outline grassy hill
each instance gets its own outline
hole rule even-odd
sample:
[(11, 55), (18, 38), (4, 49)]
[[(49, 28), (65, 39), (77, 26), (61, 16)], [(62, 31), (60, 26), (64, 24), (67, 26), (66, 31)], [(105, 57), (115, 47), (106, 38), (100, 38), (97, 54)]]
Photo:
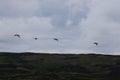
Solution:
[(94, 54), (51, 54), (43, 53), (45, 54), (39, 53), (15, 53), (1, 52), (0, 55), (0, 80), (120, 80), (120, 56)]

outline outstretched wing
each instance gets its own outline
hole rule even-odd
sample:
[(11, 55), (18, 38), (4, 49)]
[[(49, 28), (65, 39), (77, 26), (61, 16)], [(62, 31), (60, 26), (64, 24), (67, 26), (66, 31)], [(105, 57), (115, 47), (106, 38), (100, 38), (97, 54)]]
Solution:
[(97, 46), (99, 44), (96, 42), (93, 43)]
[(54, 39), (53, 40), (58, 41), (60, 40), (56, 38), (52, 38)]
[(33, 39), (38, 40), (37, 36), (36, 38)]
[(18, 34), (15, 34), (13, 35), (17, 37), (20, 38), (20, 35)]

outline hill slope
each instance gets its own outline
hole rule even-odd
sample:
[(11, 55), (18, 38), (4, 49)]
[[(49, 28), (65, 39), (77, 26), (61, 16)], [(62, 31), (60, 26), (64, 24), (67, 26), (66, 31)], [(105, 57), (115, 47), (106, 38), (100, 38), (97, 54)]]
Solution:
[(13, 53), (1, 52), (0, 55), (0, 80), (111, 80), (115, 79), (116, 80), (120, 80), (120, 56), (105, 55), (95, 54), (45, 54), (39, 53), (41, 54), (35, 53), (17, 53), (19, 54)]

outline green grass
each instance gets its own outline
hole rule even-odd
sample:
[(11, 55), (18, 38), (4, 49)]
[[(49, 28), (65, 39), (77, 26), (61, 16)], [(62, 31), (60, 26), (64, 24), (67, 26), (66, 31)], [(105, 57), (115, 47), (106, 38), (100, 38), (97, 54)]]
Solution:
[(120, 56), (105, 55), (95, 54), (55, 54), (37, 53), (5, 53), (1, 52), (0, 55), (0, 80), (114, 80), (120, 80)]

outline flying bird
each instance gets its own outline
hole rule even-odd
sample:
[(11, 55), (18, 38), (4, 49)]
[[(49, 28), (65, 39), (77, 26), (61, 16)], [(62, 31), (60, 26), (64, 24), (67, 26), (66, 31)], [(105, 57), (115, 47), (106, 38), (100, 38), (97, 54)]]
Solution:
[(20, 35), (18, 34), (15, 34), (13, 35), (17, 37), (20, 38)]
[(52, 38), (54, 39), (53, 40), (58, 41), (60, 40), (56, 38)]
[(38, 40), (37, 36), (36, 38), (33, 39)]
[(98, 43), (96, 42), (92, 43), (95, 44), (97, 47)]

